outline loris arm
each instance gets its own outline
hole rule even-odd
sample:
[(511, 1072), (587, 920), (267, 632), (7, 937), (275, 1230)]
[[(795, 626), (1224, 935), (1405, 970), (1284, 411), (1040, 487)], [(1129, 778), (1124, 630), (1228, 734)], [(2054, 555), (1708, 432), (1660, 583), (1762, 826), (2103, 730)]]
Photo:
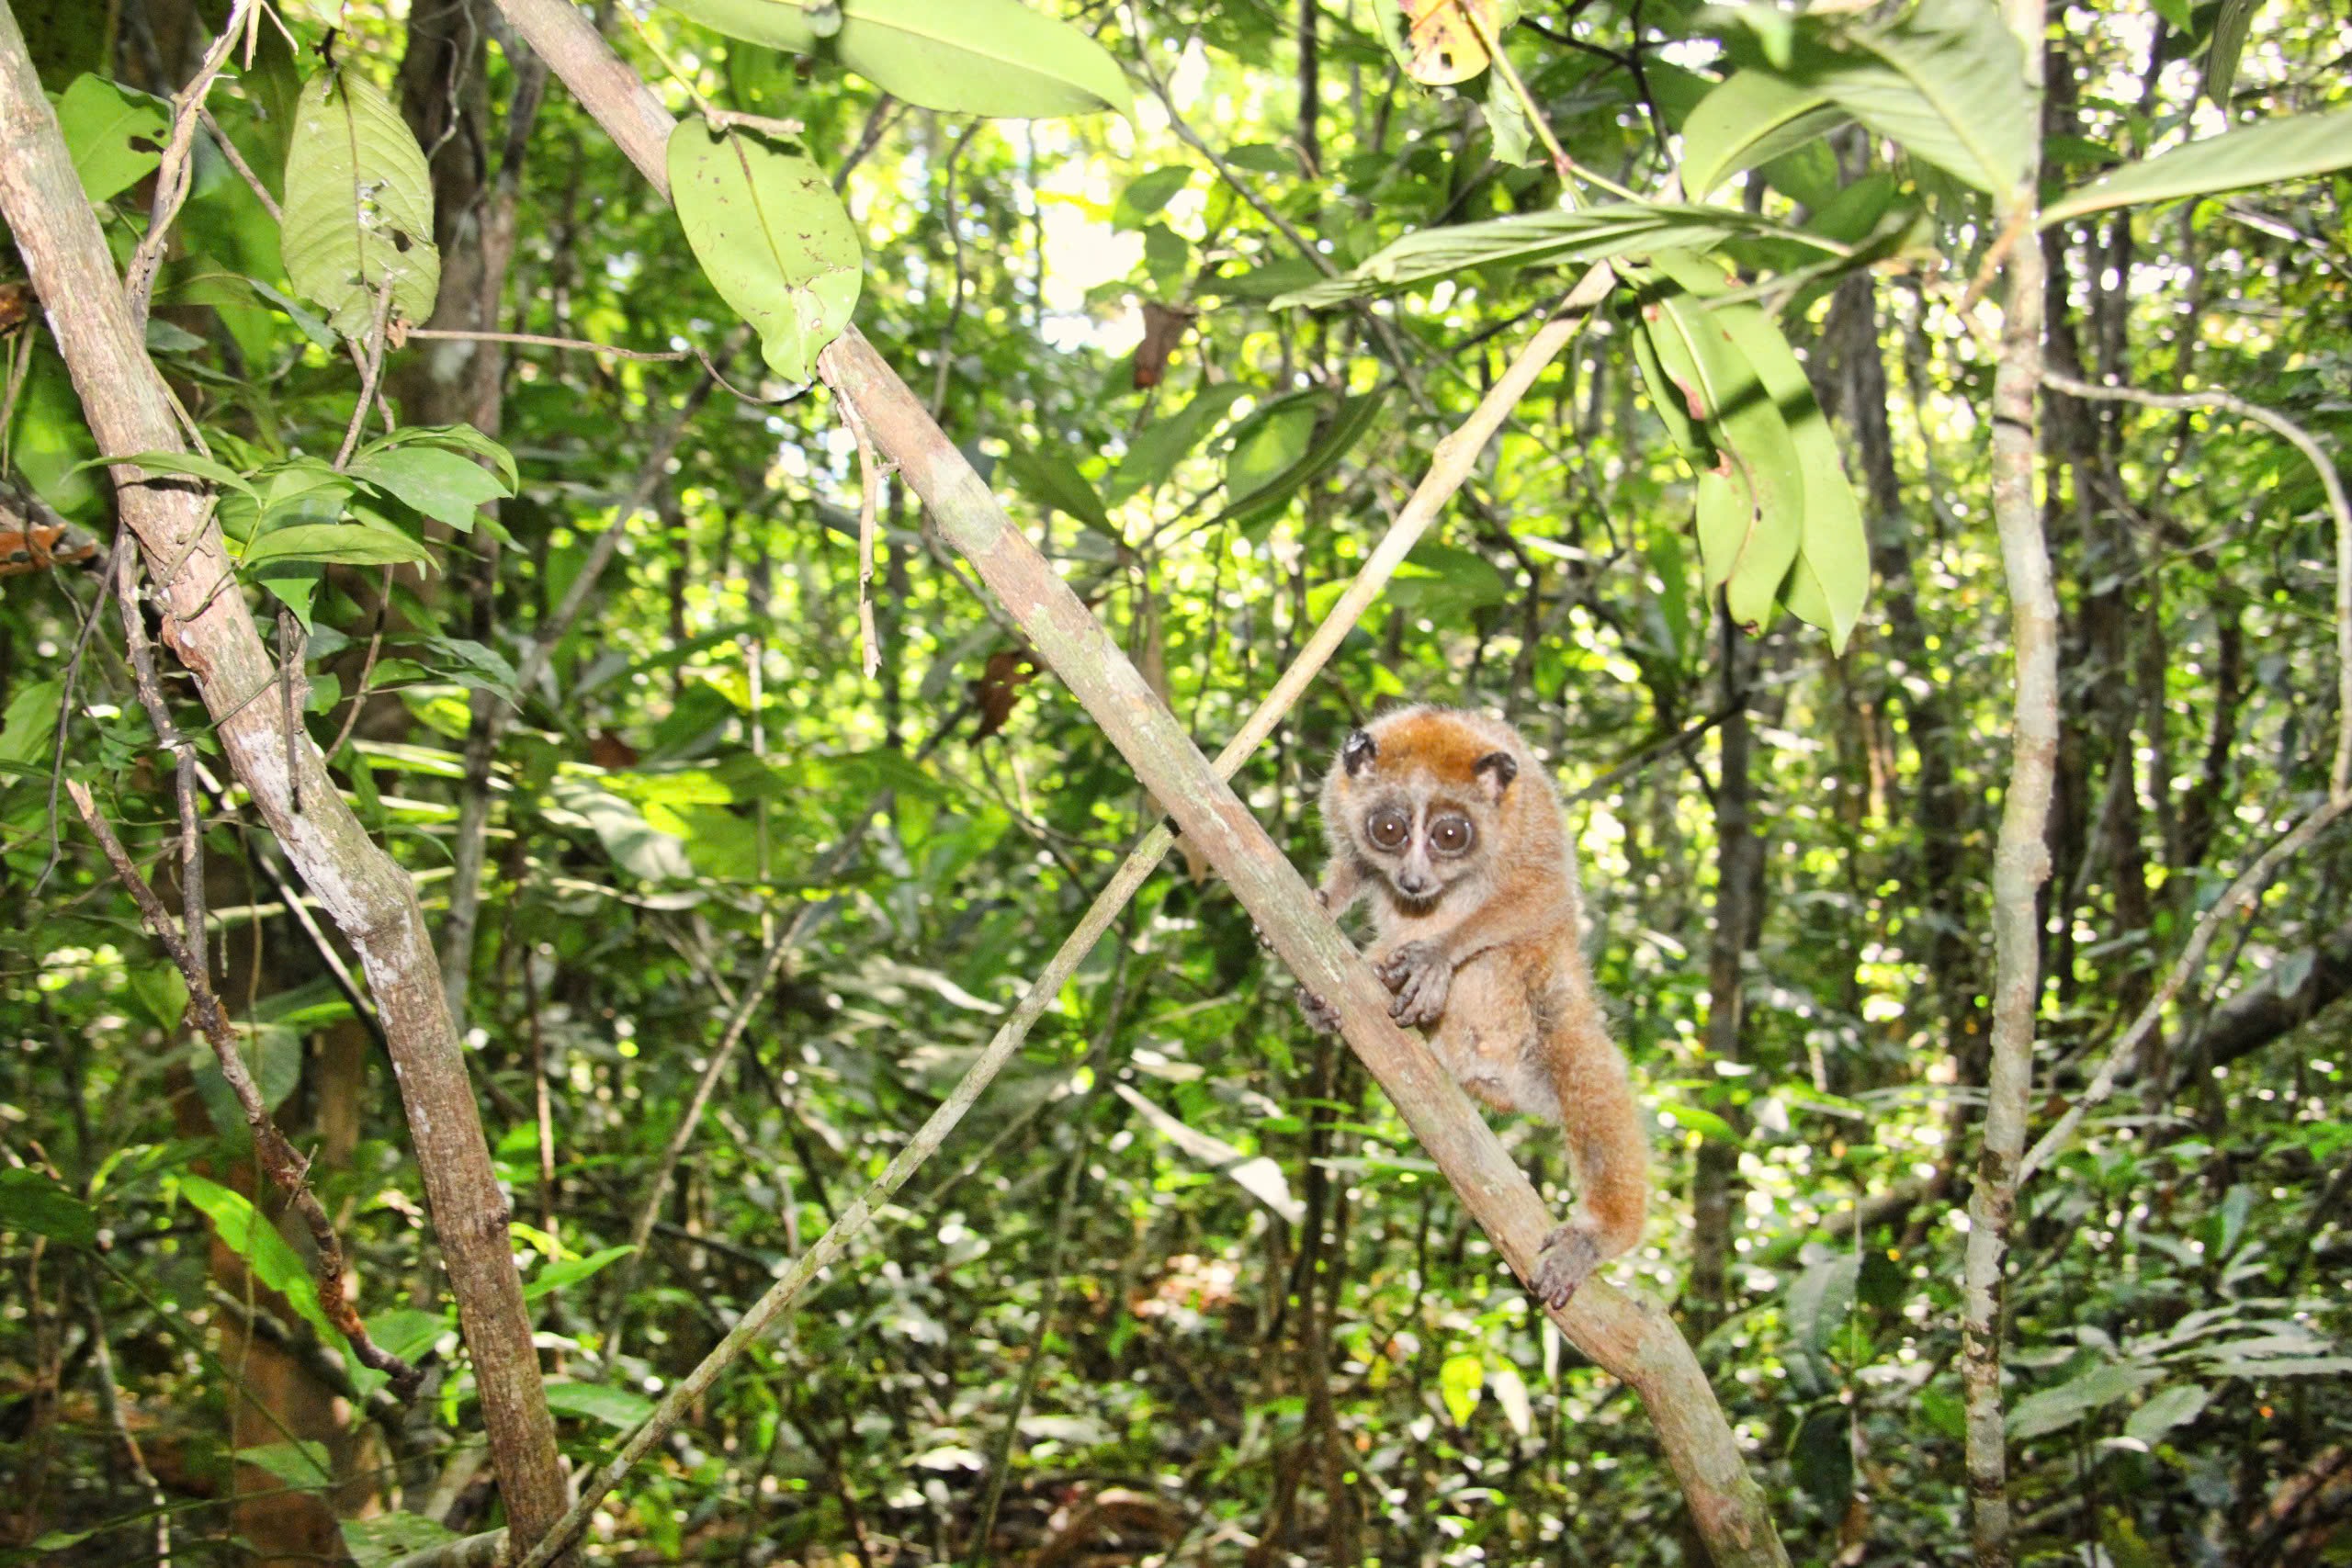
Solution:
[(1391, 1015), (1408, 1026), (1427, 1026), (1442, 1015), (1453, 972), (1475, 956), (1501, 945), (1532, 941), (1552, 944), (1574, 942), (1574, 890), (1545, 878), (1530, 883), (1523, 881), (1488, 890), (1481, 903), (1455, 925), (1436, 936), (1408, 941), (1374, 960), (1375, 975), (1396, 994)]
[(1363, 898), (1370, 886), (1370, 879), (1362, 862), (1352, 854), (1334, 854), (1327, 865), (1317, 897), (1335, 920), (1340, 919)]

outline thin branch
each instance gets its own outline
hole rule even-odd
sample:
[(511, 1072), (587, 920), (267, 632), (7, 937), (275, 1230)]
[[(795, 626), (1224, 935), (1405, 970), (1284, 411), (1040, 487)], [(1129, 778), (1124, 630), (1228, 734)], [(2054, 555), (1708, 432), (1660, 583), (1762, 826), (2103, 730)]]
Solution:
[(318, 1298), (328, 1321), (345, 1337), (357, 1359), (386, 1375), (402, 1400), (413, 1394), (422, 1381), (423, 1371), (374, 1344), (351, 1301), (342, 1247), (332, 1223), (308, 1182), (308, 1164), (277, 1126), (249, 1070), (206, 972), (102, 814), (97, 811), (90, 789), (77, 780), (68, 780), (64, 787), (119, 877), (180, 972), (188, 992), (188, 1015), (210, 1045), (222, 1076), (237, 1099), (253, 1137), (257, 1160), (303, 1219), (317, 1250)]
[(124, 293), (134, 326), (144, 328), (154, 282), (169, 242), (171, 229), (192, 185), (192, 143), (199, 112), (212, 85), (225, 66), (232, 49), (254, 19), (255, 0), (235, 0), (220, 31), (206, 52), (194, 79), (175, 97), (172, 130), (157, 172), (148, 229), (134, 251), (125, 274)]
[(603, 356), (639, 362), (660, 363), (682, 362), (695, 356), (695, 350), (651, 351), (629, 349), (584, 340), (531, 333), (411, 327), (404, 333), (406, 340), (456, 340), (486, 342), (582, 352)]
[(2326, 447), (2303, 426), (2270, 409), (2214, 389), (2166, 395), (2121, 385), (2094, 384), (2044, 368), (2041, 384), (2081, 399), (2126, 401), (2175, 412), (2211, 407), (2262, 424), (2295, 446), (2313, 467), (2323, 487), (2337, 534), (2337, 565), (2335, 603), (2339, 729), (2330, 780), (2330, 800), (2338, 800), (2352, 793), (2352, 499)]

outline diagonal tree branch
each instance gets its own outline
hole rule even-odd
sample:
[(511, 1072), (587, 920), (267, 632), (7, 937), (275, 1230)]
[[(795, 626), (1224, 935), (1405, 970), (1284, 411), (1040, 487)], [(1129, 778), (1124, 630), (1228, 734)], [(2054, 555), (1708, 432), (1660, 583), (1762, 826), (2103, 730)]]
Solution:
[[(988, 488), (901, 379), (853, 326), (822, 355), (827, 378), (852, 405), (928, 508), (942, 534), (971, 564), (1193, 843), (1223, 876), (1304, 985), (1337, 1006), (1347, 1038), (1380, 1080), (1411, 1129), (1512, 1267), (1527, 1279), (1550, 1218), (1537, 1194), (1458, 1088), (1425, 1048), (1388, 1019), (1388, 997), (1273, 842), (1219, 777), (1112, 637), (1000, 508)], [(1658, 1310), (1596, 1282), (1554, 1316), (1572, 1342), (1642, 1393), (1701, 1534), (1722, 1568), (1786, 1562), (1757, 1483), (1690, 1348)], [(670, 118), (572, 8), (558, 0), (500, 0), (501, 9), (665, 196), (664, 150)], [(720, 1348), (741, 1348), (760, 1327), (749, 1314)]]

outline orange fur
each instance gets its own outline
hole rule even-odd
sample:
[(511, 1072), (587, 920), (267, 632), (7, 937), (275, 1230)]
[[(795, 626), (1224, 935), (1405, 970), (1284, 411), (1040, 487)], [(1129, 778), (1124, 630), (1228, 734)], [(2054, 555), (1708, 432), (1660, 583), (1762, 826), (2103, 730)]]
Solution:
[[(1427, 1026), (1430, 1049), (1467, 1089), (1488, 1105), (1561, 1123), (1580, 1201), (1575, 1214), (1546, 1239), (1534, 1285), (1558, 1305), (1600, 1264), (1638, 1241), (1648, 1196), (1648, 1152), (1623, 1055), (1608, 1036), (1579, 943), (1581, 897), (1556, 795), (1544, 768), (1511, 726), (1469, 712), (1418, 705), (1382, 716), (1349, 739), (1322, 787), (1323, 820), (1331, 852), (1321, 894), (1335, 916), (1369, 895), (1374, 907), (1374, 941), (1366, 956), (1396, 996), (1391, 1012), (1403, 1023)], [(1329, 1028), (1329, 1009), (1307, 997), (1309, 1021)], [(1389, 845), (1374, 840), (1376, 826), (1403, 836)]]

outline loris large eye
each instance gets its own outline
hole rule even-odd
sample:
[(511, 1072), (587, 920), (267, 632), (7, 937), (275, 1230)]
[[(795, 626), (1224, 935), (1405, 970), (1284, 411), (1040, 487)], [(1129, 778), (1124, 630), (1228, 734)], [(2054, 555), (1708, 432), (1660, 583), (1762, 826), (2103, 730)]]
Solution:
[(1409, 822), (1404, 813), (1393, 807), (1385, 807), (1375, 811), (1367, 818), (1365, 827), (1366, 835), (1376, 847), (1390, 851), (1402, 849), (1409, 835)]
[(1467, 852), (1475, 843), (1476, 830), (1471, 821), (1464, 817), (1449, 815), (1438, 818), (1430, 827), (1430, 847), (1440, 855), (1459, 856)]

